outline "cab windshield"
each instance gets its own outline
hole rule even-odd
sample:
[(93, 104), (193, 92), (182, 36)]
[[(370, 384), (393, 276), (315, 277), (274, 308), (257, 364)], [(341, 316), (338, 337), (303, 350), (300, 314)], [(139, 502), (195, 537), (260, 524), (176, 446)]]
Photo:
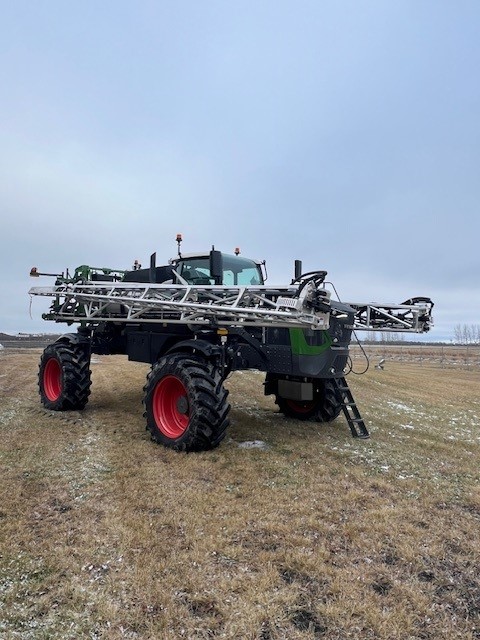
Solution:
[[(222, 254), (223, 264), (223, 285), (259, 285), (263, 284), (263, 277), (259, 266), (252, 260), (234, 255)], [(183, 258), (178, 262), (177, 270), (181, 276), (190, 284), (197, 285), (211, 285), (215, 284), (214, 280), (211, 276), (210, 271), (210, 261), (208, 256), (202, 257)]]

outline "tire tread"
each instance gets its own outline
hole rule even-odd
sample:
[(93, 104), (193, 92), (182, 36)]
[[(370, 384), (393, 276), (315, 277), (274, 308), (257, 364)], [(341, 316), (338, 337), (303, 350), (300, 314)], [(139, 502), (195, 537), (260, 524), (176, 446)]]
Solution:
[[(146, 427), (154, 441), (172, 449), (185, 452), (210, 450), (218, 446), (225, 436), (226, 430), (229, 425), (228, 414), (230, 410), (230, 405), (227, 400), (229, 391), (224, 389), (220, 372), (213, 364), (190, 355), (182, 354), (173, 354), (164, 357), (154, 364), (148, 375), (144, 390), (144, 398)], [(151, 404), (153, 393), (156, 385), (166, 375), (173, 375), (178, 377), (186, 388), (191, 406), (190, 422), (185, 433), (176, 439), (167, 438), (158, 428), (152, 415)]]

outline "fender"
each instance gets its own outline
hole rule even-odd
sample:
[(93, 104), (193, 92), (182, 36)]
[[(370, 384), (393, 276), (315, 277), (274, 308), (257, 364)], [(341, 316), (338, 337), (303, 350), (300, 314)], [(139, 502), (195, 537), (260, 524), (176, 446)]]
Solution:
[(178, 342), (169, 349), (164, 355), (169, 355), (175, 353), (188, 353), (199, 352), (208, 359), (222, 356), (222, 346), (212, 344), (206, 340), (198, 339), (190, 339), (180, 342)]
[(75, 333), (68, 333), (61, 336), (54, 343), (63, 343), (71, 345), (79, 345), (90, 346), (91, 341), (90, 334), (82, 333), (79, 332)]

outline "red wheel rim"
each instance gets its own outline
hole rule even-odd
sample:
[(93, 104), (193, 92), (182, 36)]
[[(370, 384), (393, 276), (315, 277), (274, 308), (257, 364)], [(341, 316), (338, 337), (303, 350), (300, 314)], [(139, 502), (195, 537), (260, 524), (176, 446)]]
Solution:
[(175, 439), (183, 435), (189, 424), (189, 411), (187, 393), (186, 388), (179, 378), (169, 374), (159, 381), (155, 388), (153, 395), (153, 415), (156, 425), (163, 435), (169, 438)]
[(290, 409), (291, 409), (297, 413), (304, 414), (308, 413), (313, 410), (315, 406), (315, 402), (307, 402), (303, 403), (291, 400), (286, 401)]
[(43, 376), (43, 385), (45, 394), (48, 400), (53, 402), (59, 399), (62, 392), (62, 372), (60, 364), (56, 358), (50, 358), (45, 365)]

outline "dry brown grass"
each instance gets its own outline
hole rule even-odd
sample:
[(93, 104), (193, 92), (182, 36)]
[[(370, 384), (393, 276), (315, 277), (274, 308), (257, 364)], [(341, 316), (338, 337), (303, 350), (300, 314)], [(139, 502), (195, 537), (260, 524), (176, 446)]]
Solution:
[[(232, 424), (225, 442), (214, 452), (184, 455), (153, 445), (144, 429), (141, 400), (147, 367), (119, 356), (99, 358), (93, 366), (92, 396), (86, 411), (63, 415), (41, 409), (36, 389), (37, 351), (10, 353), (6, 350), (0, 354), (0, 476), (0, 635), (2, 639), (138, 638), (327, 639), (360, 638), (378, 640), (480, 638), (480, 594), (478, 529), (480, 518), (479, 462), (480, 458), (480, 373), (391, 362), (384, 372), (372, 369), (363, 377), (350, 376), (351, 384), (373, 437), (367, 441), (353, 441), (342, 417), (330, 425), (297, 423), (276, 414), (272, 399), (262, 396), (262, 375), (250, 371), (231, 377)], [(269, 449), (238, 448), (240, 441), (263, 439)]]

